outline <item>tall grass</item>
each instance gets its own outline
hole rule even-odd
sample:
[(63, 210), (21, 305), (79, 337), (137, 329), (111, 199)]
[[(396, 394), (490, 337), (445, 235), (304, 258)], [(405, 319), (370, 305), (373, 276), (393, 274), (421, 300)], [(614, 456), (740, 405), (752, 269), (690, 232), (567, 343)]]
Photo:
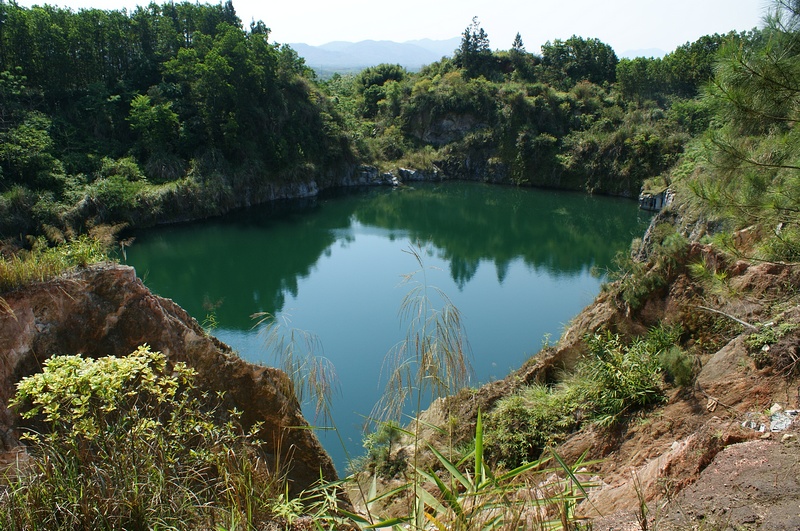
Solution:
[[(405, 251), (413, 257), (418, 266), (417, 270), (403, 277), (403, 283), (411, 287), (404, 297), (399, 312), (400, 319), (407, 327), (405, 339), (386, 356), (385, 365), (388, 370), (388, 379), (385, 392), (373, 412), (373, 417), (383, 419), (400, 419), (409, 400), (413, 400), (414, 411), (419, 412), (425, 398), (435, 398), (454, 393), (468, 384), (471, 373), (470, 356), (461, 314), (442, 290), (430, 284), (428, 280), (428, 270), (423, 261), (421, 248), (413, 247)], [(436, 307), (437, 300), (441, 302), (441, 307)]]
[(30, 250), (22, 250), (10, 258), (0, 257), (0, 292), (8, 291), (35, 282), (40, 282), (56, 276), (76, 266), (83, 266), (108, 259), (106, 244), (96, 239), (84, 235), (55, 247), (49, 247), (44, 239), (37, 239)]

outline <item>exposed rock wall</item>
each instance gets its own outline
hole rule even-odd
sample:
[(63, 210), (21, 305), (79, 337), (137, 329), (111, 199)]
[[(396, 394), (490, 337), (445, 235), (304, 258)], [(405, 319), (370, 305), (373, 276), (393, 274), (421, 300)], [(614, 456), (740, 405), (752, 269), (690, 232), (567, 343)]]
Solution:
[(91, 358), (108, 355), (125, 356), (144, 343), (176, 362), (184, 362), (196, 370), (198, 387), (212, 391), (225, 391), (226, 407), (242, 410), (246, 428), (258, 421), (265, 421), (261, 437), (266, 443), (268, 453), (285, 458), (291, 456), (293, 464), (288, 476), (295, 492), (307, 487), (321, 476), (332, 481), (337, 476), (332, 462), (311, 430), (301, 428), (308, 426), (286, 375), (277, 369), (257, 366), (243, 361), (226, 345), (207, 335), (193, 318), (172, 301), (152, 294), (137, 277), (133, 268), (114, 264), (99, 264), (63, 277), (2, 295), (5, 302), (0, 308), (0, 429), (5, 435), (5, 446), (15, 443), (17, 417), (7, 406), (18, 380), (41, 370), (42, 363), (51, 355), (80, 353)]

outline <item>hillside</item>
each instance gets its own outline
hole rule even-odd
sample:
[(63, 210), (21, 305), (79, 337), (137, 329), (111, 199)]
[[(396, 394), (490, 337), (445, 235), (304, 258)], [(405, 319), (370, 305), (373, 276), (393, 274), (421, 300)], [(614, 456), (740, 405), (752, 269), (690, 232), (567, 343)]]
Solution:
[[(185, 510), (197, 529), (308, 528), (314, 519), (335, 527), (400, 523), (444, 529), (574, 527), (592, 518), (595, 528), (798, 528), (797, 423), (800, 340), (800, 8), (796, 2), (775, 1), (760, 30), (703, 37), (662, 57), (620, 59), (610, 45), (578, 36), (546, 43), (540, 55), (526, 52), (521, 42), (509, 51), (492, 51), (487, 34), (474, 19), (454, 52), (415, 72), (389, 63), (319, 82), (294, 49), (270, 44), (263, 22), (244, 31), (232, 5), (156, 4), (127, 13), (0, 4), (3, 17), (0, 52), (0, 286), (5, 364), (3, 444), (22, 458), (9, 465), (0, 508), (3, 529), (154, 528)], [(635, 197), (643, 190), (664, 194), (668, 204), (628, 253), (619, 254), (603, 294), (571, 323), (556, 345), (547, 346), (512, 375), (477, 389), (458, 389), (452, 376), (464, 373), (460, 335), (452, 334), (452, 313), (437, 314), (417, 330), (415, 368), (388, 399), (429, 392), (444, 395), (406, 429), (391, 418), (366, 437), (363, 465), (346, 485), (333, 481), (332, 467), (309, 431), (284, 429), (305, 425), (292, 392), (326, 379), (322, 364), (293, 366), (290, 374), (245, 365), (176, 306), (147, 292), (128, 270), (88, 266), (129, 229), (202, 218), (278, 198), (312, 195), (329, 186), (396, 183), (404, 179), (463, 179)], [(24, 448), (16, 447), (22, 415), (37, 430)], [(32, 388), (9, 410), (15, 386), (24, 376)], [(74, 386), (96, 361), (112, 368)], [(78, 351), (89, 352), (92, 361), (75, 359), (47, 362)], [(344, 488), (362, 512), (352, 512)], [(150, 355), (149, 341), (166, 356)], [(155, 392), (136, 393), (143, 383)]]
[[(382, 463), (412, 463), (422, 469), (442, 467), (427, 446), (444, 451), (467, 448), (474, 437), (478, 412), (484, 412), (487, 456), (504, 459), (510, 468), (538, 455), (532, 441), (544, 441), (567, 463), (589, 462), (578, 470), (580, 480), (589, 485), (587, 498), (578, 504), (577, 512), (592, 521), (593, 529), (685, 529), (698, 525), (729, 529), (795, 529), (800, 523), (796, 508), (800, 499), (798, 444), (800, 400), (796, 391), (800, 382), (800, 264), (752, 263), (706, 244), (692, 242), (676, 255), (662, 284), (641, 298), (635, 310), (622, 299), (622, 282), (614, 283), (577, 317), (554, 346), (546, 348), (505, 379), (437, 401), (420, 417), (422, 443), (414, 443), (414, 427), (373, 464), (375, 470), (387, 470)], [(539, 407), (556, 407), (546, 399), (547, 392), (564, 399), (559, 390), (578, 385), (572, 377), (598, 355), (586, 339), (614, 334), (627, 346), (654, 330), (679, 330), (670, 344), (671, 361), (661, 361), (657, 386), (661, 398), (645, 406), (628, 403), (618, 420), (609, 424), (588, 420), (597, 404), (582, 399), (568, 412), (571, 428), (558, 430), (563, 421), (550, 411), (549, 418), (537, 418)], [(704, 224), (667, 222), (679, 209), (672, 207), (652, 225), (663, 231), (668, 226), (682, 230), (686, 236)], [(397, 496), (372, 508), (387, 515), (407, 513), (407, 499)], [(755, 241), (747, 230), (736, 235), (738, 253), (749, 254)], [(644, 275), (664, 275), (655, 252), (651, 255)], [(379, 474), (385, 491), (400, 484), (396, 472), (393, 478)], [(636, 378), (632, 364), (626, 377)], [(358, 501), (358, 492), (351, 489), (351, 496)], [(648, 363), (644, 357), (630, 363)], [(361, 476), (366, 487), (372, 479)], [(621, 382), (617, 392), (626, 393)]]

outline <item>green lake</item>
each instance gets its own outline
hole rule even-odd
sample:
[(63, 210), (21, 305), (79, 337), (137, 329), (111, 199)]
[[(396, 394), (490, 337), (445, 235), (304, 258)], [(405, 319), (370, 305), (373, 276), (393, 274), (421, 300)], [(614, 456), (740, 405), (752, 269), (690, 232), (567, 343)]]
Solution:
[[(546, 339), (556, 340), (567, 323), (599, 293), (605, 271), (618, 251), (628, 249), (632, 238), (642, 235), (651, 216), (639, 211), (635, 201), (582, 194), (469, 183), (425, 183), (396, 188), (349, 189), (323, 193), (317, 198), (277, 202), (247, 209), (214, 220), (156, 228), (138, 233), (125, 260), (155, 293), (173, 299), (200, 322), (216, 323), (212, 333), (249, 361), (271, 365), (275, 362), (252, 315), (266, 311), (291, 328), (313, 333), (322, 349), (316, 353), (329, 359), (335, 367), (341, 392), (333, 397), (332, 417), (351, 456), (361, 455), (361, 427), (385, 388), (384, 358), (406, 335), (397, 313), (411, 286), (402, 279), (420, 267), (408, 250), (417, 246), (421, 251), (427, 284), (445, 292), (462, 314), (471, 353), (473, 386), (504, 377), (537, 351)], [(317, 432), (341, 473), (346, 471), (345, 449), (330, 429)], [(310, 405), (304, 409), (311, 425), (323, 425)]]

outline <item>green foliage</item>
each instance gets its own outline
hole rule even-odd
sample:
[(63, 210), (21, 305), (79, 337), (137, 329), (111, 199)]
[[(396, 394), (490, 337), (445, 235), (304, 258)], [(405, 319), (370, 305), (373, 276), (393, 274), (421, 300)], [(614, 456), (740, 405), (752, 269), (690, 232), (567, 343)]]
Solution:
[(173, 102), (154, 103), (148, 95), (139, 95), (132, 100), (130, 114), (128, 118), (132, 130), (139, 135), (139, 144), (146, 153), (151, 155), (174, 150), (179, 133), (180, 125), (178, 114), (172, 110)]
[[(418, 470), (418, 474), (437, 489), (437, 497), (422, 489), (415, 490), (420, 504), (414, 519), (415, 529), (423, 528), (421, 516), (438, 530), (509, 529), (530, 528), (531, 524), (536, 528), (559, 528), (568, 529), (578, 521), (574, 513), (575, 504), (587, 497), (587, 489), (594, 485), (583, 484), (576, 479), (575, 472), (585, 464), (581, 461), (569, 467), (553, 450), (550, 458), (532, 461), (506, 472), (494, 472), (484, 458), (484, 434), (481, 413), (478, 411), (473, 451), (459, 462), (453, 462), (435, 448), (429, 447), (445, 472), (444, 479), (435, 473)], [(530, 498), (517, 495), (524, 486), (532, 491)], [(531, 522), (525, 511), (537, 507)], [(552, 469), (544, 467), (552, 459), (557, 463)]]
[(542, 385), (532, 385), (519, 392), (500, 400), (487, 418), (486, 448), (488, 458), (507, 468), (511, 468), (537, 460), (547, 446), (561, 439), (561, 434), (569, 432), (579, 423), (573, 414), (576, 405), (565, 400), (566, 394), (563, 389), (555, 389)]
[(588, 421), (607, 426), (622, 421), (637, 410), (663, 401), (662, 381), (665, 377), (679, 385), (689, 385), (693, 376), (693, 359), (681, 351), (678, 346), (682, 328), (661, 325), (653, 328), (647, 335), (627, 343), (617, 334), (599, 333), (585, 339), (590, 352), (572, 371), (561, 376), (559, 383), (551, 386), (537, 385), (529, 386), (510, 396), (502, 398), (487, 416), (486, 446), (488, 459), (507, 468), (511, 468), (538, 460), (547, 447), (560, 441), (567, 435)]
[[(77, 12), (51, 6), (27, 8), (5, 2), (2, 6), (4, 16), (0, 45), (0, 192), (21, 185), (36, 194), (49, 193), (55, 205), (56, 220), (27, 219), (13, 225), (41, 233), (46, 222), (79, 232), (87, 223), (123, 220), (134, 223), (164, 215), (160, 204), (137, 205), (136, 195), (149, 188), (149, 198), (163, 198), (146, 182), (137, 187), (111, 175), (85, 190), (87, 176), (94, 176), (102, 159), (118, 160), (130, 155), (155, 184), (183, 179), (211, 152), (229, 170), (224, 173), (239, 194), (302, 174), (312, 178), (317, 168), (329, 168), (351, 160), (353, 149), (336, 110), (309, 81), (310, 71), (291, 48), (270, 43), (264, 23), (255, 23), (245, 32), (230, 2), (213, 5), (184, 2), (140, 7), (129, 12), (84, 9)], [(87, 208), (83, 201), (86, 192), (96, 208)], [(193, 173), (190, 177), (202, 182), (210, 176)], [(149, 211), (132, 215), (137, 206)]]
[(5, 188), (12, 184), (19, 184), (31, 186), (44, 186), (52, 189), (57, 187), (56, 176), (60, 171), (56, 159), (52, 156), (53, 142), (50, 134), (51, 120), (45, 115), (36, 111), (32, 111), (25, 114), (23, 119), (15, 126), (7, 130), (0, 130), (0, 184)]
[(33, 282), (40, 282), (56, 276), (72, 268), (106, 260), (108, 259), (106, 246), (98, 240), (85, 235), (51, 248), (43, 238), (36, 239), (30, 251), (22, 250), (10, 258), (0, 257), (0, 292), (12, 290)]
[(796, 224), (779, 224), (774, 231), (761, 241), (757, 251), (757, 257), (768, 261), (800, 262), (800, 225)]
[(662, 58), (647, 58), (621, 59), (616, 68), (616, 76), (620, 91), (628, 98), (640, 102), (647, 100), (664, 100), (670, 97), (691, 98), (697, 96), (703, 86), (713, 78), (717, 51), (728, 42), (737, 45), (754, 37), (731, 32), (725, 35), (716, 34), (704, 36), (694, 42), (684, 44)]
[(86, 196), (96, 211), (97, 218), (103, 222), (109, 222), (130, 221), (141, 203), (143, 194), (147, 187), (147, 183), (136, 161), (130, 157), (118, 159), (106, 158), (101, 161), (100, 168), (97, 173), (97, 179), (86, 188)]
[(466, 78), (471, 79), (481, 76), (491, 80), (496, 76), (495, 62), (491, 50), (488, 35), (480, 25), (477, 17), (473, 17), (471, 24), (462, 32), (462, 39), (453, 59), (456, 65), (462, 69)]
[(281, 481), (265, 469), (255, 434), (260, 427), (256, 424), (250, 432), (243, 432), (238, 421), (240, 413), (220, 411), (217, 400), (198, 393), (193, 384), (195, 372), (182, 363), (169, 364), (164, 356), (143, 345), (129, 356), (86, 359), (79, 356), (55, 356), (46, 361), (42, 372), (19, 382), (13, 405), (21, 409), (23, 418), (39, 428), (26, 436), (34, 460), (30, 472), (8, 479), (10, 488), (0, 507), (0, 518), (4, 529), (135, 529), (218, 528), (251, 529), (256, 519), (267, 513), (262, 501), (275, 495), (275, 486)]
[(356, 471), (364, 467), (377, 476), (385, 478), (393, 478), (406, 469), (408, 457), (401, 451), (396, 453), (394, 446), (398, 443), (405, 432), (396, 421), (391, 420), (377, 424), (377, 429), (364, 437), (363, 445), (367, 452), (364, 460), (359, 461)]
[(512, 44), (512, 51), (520, 53), (525, 53), (525, 48), (521, 36), (519, 32), (517, 32), (514, 40)]
[(615, 281), (610, 287), (616, 292), (623, 303), (633, 310), (639, 309), (654, 292), (665, 285), (679, 271), (680, 265), (684, 263), (688, 244), (686, 238), (676, 232), (670, 224), (662, 224), (653, 231), (653, 242), (646, 261), (635, 260), (630, 253), (622, 253), (616, 258), (618, 269), (610, 272), (611, 279)]
[[(731, 43), (721, 48), (715, 76), (705, 96), (708, 106), (713, 112), (712, 124), (706, 136), (706, 156), (709, 162), (705, 170), (690, 182), (691, 187), (709, 209), (719, 211), (738, 228), (756, 224), (777, 237), (762, 247), (767, 259), (786, 259), (796, 255), (796, 220), (800, 205), (800, 143), (795, 125), (800, 113), (800, 11), (796, 3), (776, 1), (763, 29), (743, 43)], [(787, 229), (786, 238), (781, 240), (782, 229)]]
[(574, 35), (565, 41), (557, 39), (552, 42), (548, 41), (542, 47), (541, 78), (561, 89), (567, 89), (575, 83), (584, 80), (598, 84), (615, 82), (616, 74), (616, 66), (619, 61), (613, 49), (598, 39), (586, 39)]
[(786, 321), (779, 323), (769, 323), (761, 326), (759, 330), (749, 335), (746, 340), (746, 344), (751, 352), (761, 351), (766, 347), (776, 343), (787, 334), (797, 329), (799, 324)]
[(582, 391), (584, 403), (590, 403), (594, 420), (602, 425), (611, 425), (621, 420), (623, 416), (636, 409), (663, 401), (664, 397), (661, 391), (661, 368), (658, 358), (658, 352), (667, 346), (656, 340), (637, 339), (628, 345), (624, 344), (619, 336), (608, 333), (604, 335), (597, 334), (588, 338), (587, 342), (591, 355), (585, 362), (586, 366), (579, 371), (587, 376), (590, 386)]
[(664, 369), (665, 380), (669, 383), (673, 383), (680, 387), (687, 387), (694, 383), (696, 369), (695, 357), (685, 351), (676, 345), (671, 348), (663, 350), (659, 356), (659, 364)]

